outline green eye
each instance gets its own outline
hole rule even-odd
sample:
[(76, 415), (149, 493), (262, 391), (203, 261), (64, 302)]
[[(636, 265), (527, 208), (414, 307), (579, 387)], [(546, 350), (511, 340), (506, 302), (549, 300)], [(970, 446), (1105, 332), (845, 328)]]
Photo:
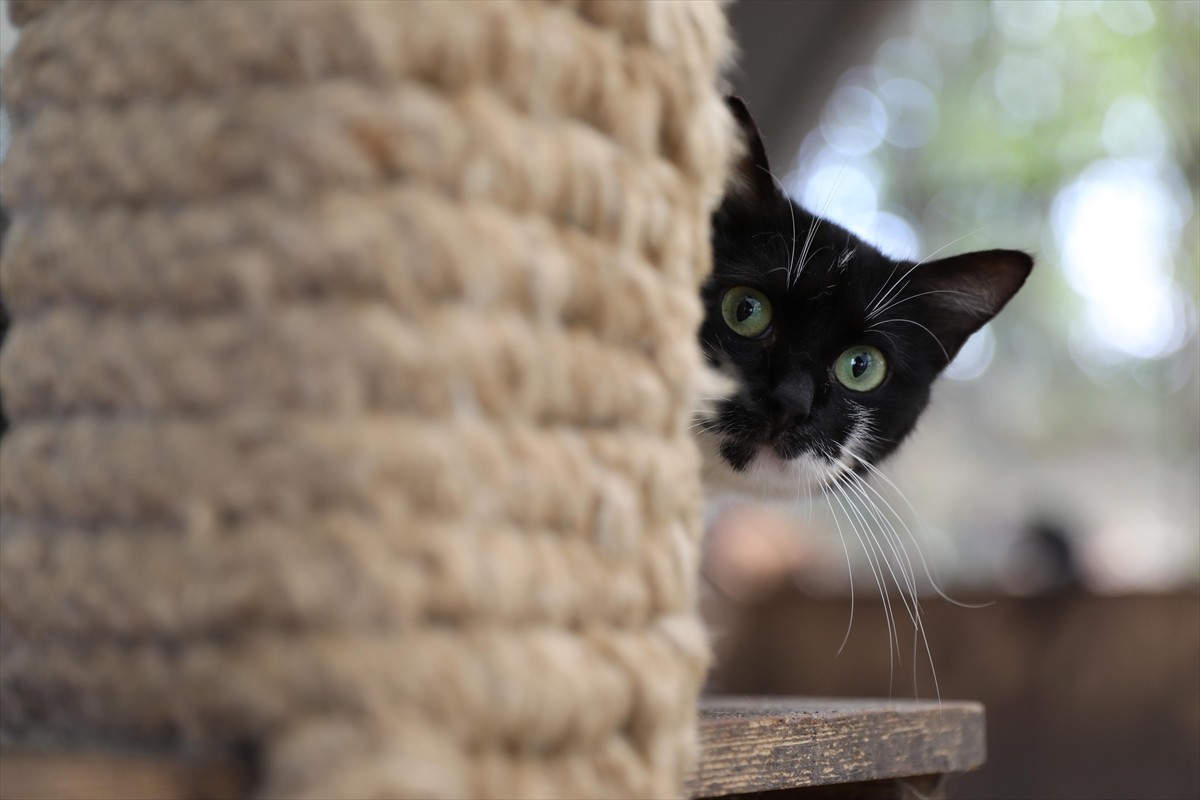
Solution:
[(859, 345), (847, 349), (838, 357), (834, 365), (834, 373), (839, 382), (851, 390), (862, 392), (872, 391), (882, 384), (887, 375), (887, 361), (879, 350), (867, 345)]
[(759, 336), (770, 326), (772, 319), (772, 309), (769, 300), (760, 292), (751, 288), (742, 286), (731, 288), (725, 292), (721, 301), (721, 309), (723, 318), (728, 327), (740, 336), (751, 338)]

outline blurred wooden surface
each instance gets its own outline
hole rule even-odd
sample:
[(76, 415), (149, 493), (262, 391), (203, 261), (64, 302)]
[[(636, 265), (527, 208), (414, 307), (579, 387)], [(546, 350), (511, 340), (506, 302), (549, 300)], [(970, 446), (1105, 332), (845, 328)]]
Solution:
[(7, 800), (239, 800), (250, 796), (252, 787), (248, 771), (227, 762), (198, 762), (175, 758), (128, 754), (43, 752), (4, 747), (0, 752), (0, 798)]
[[(825, 798), (835, 786), (837, 797), (890, 798), (936, 796), (940, 774), (971, 770), (984, 760), (984, 714), (980, 704), (964, 702), (906, 702), (862, 699), (762, 698), (703, 697), (700, 724), (701, 758), (698, 770), (687, 784), (686, 795), (695, 798), (791, 789), (790, 797)], [(252, 789), (249, 771), (230, 762), (210, 763), (132, 754), (51, 753), (9, 748), (0, 751), (0, 797), (4, 800), (106, 800), (233, 800), (249, 796)]]
[[(987, 764), (948, 782), (950, 795), (985, 800), (1038, 797), (1042, 800), (1114, 800), (1137, 797), (1161, 800), (1200, 799), (1200, 591), (1098, 597), (1078, 590), (1025, 598), (1004, 597), (1000, 592), (956, 598), (982, 607), (965, 608), (922, 597), (922, 607), (931, 656), (921, 647), (914, 662), (910, 651), (892, 670), (888, 659), (888, 615), (878, 598), (859, 597), (852, 608), (849, 598), (816, 598), (787, 586), (736, 609), (711, 616), (724, 635), (720, 640), (711, 687), (720, 692), (785, 695), (799, 693), (829, 696), (934, 696), (929, 660), (935, 664), (942, 697), (974, 697), (987, 707)], [(854, 629), (839, 655), (852, 612)]]

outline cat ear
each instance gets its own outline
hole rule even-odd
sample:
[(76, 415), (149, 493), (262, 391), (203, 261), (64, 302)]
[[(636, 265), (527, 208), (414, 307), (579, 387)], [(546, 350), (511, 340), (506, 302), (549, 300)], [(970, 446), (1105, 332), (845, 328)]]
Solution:
[(726, 200), (737, 200), (753, 205), (777, 201), (783, 197), (771, 173), (764, 144), (758, 128), (754, 121), (744, 100), (736, 95), (728, 95), (725, 101), (738, 125), (742, 148), (732, 167), (726, 193)]
[(1027, 279), (1033, 266), (1033, 258), (1024, 252), (1009, 250), (990, 250), (964, 254), (924, 264), (913, 270), (910, 284), (905, 294), (919, 301), (925, 311), (923, 322), (939, 341), (949, 363), (970, 335), (994, 317), (1015, 294)]

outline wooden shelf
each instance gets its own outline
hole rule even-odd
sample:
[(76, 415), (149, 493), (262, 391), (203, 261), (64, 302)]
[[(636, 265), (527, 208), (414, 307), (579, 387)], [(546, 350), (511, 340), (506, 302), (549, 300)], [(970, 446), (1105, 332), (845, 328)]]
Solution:
[[(985, 756), (984, 710), (980, 704), (971, 702), (934, 702), (786, 697), (738, 697), (710, 696), (701, 699), (701, 760), (685, 791), (691, 798), (714, 797), (777, 790), (792, 790), (837, 786), (839, 797), (856, 796), (843, 790), (850, 784), (857, 786), (857, 796), (902, 797), (911, 789), (923, 797), (936, 790), (942, 775), (974, 769), (983, 763)], [(825, 792), (794, 793), (796, 797), (819, 797)]]
[[(936, 795), (942, 775), (978, 768), (985, 756), (983, 707), (976, 703), (797, 698), (712, 696), (701, 699), (700, 731), (701, 763), (684, 790), (689, 798), (729, 796), (766, 791), (779, 792), (772, 797), (820, 798), (829, 796), (836, 786), (836, 797), (881, 798)], [(9, 747), (0, 751), (0, 798), (75, 800), (159, 798), (165, 800), (239, 800), (251, 794), (249, 775), (230, 763), (204, 763), (131, 754), (37, 752)]]

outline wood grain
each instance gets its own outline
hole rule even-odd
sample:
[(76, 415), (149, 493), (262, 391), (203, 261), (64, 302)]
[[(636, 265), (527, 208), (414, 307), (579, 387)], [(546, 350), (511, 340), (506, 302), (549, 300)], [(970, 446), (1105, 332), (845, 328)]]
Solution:
[(853, 783), (903, 777), (966, 771), (981, 766), (985, 757), (984, 713), (981, 704), (969, 702), (936, 702), (764, 697), (712, 697), (702, 698), (700, 733), (702, 754), (697, 772), (687, 784), (687, 796), (694, 798), (790, 788)]
[[(906, 778), (924, 794), (935, 786), (938, 775), (977, 768), (985, 758), (983, 706), (969, 702), (918, 702), (851, 699), (708, 697), (701, 700), (700, 724), (701, 758), (698, 770), (686, 784), (686, 797), (697, 798), (786, 789), (856, 784), (859, 797), (903, 797)], [(45, 752), (7, 747), (0, 750), (0, 800), (90, 800), (158, 798), (162, 800), (238, 800), (249, 796), (253, 785), (248, 770), (231, 762), (203, 762), (138, 754)], [(816, 798), (820, 791), (796, 795)]]

